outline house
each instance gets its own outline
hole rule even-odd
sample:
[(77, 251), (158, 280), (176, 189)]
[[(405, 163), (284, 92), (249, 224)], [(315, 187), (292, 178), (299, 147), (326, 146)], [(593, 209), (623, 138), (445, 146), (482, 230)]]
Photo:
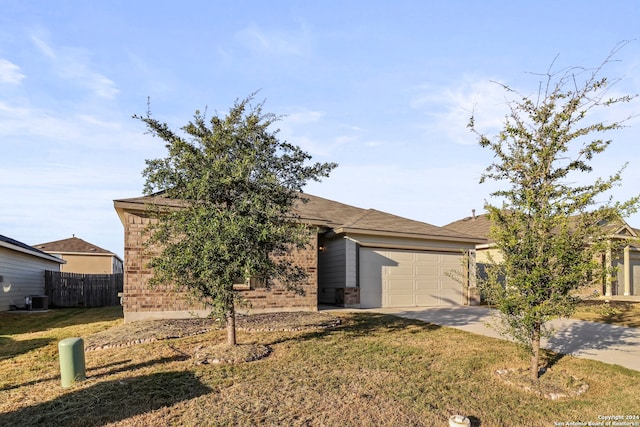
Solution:
[[(640, 235), (640, 230), (631, 227), (621, 218), (614, 222), (601, 224), (610, 239), (624, 242), (622, 251), (618, 253), (607, 253), (602, 256), (601, 262), (615, 268), (615, 274), (607, 277), (596, 291), (605, 296), (640, 296), (640, 247), (638, 239)], [(501, 258), (500, 252), (489, 238), (491, 223), (487, 214), (475, 215), (475, 209), (472, 216), (453, 222), (444, 227), (470, 235), (487, 239), (486, 243), (476, 245), (476, 261), (480, 272), (483, 264), (488, 263), (491, 257), (497, 263)]]
[(41, 296), (45, 294), (45, 270), (59, 271), (65, 261), (37, 249), (33, 247), (8, 237), (0, 235), (0, 311), (6, 311), (14, 307), (25, 307), (25, 297)]
[[(465, 252), (473, 254), (476, 245), (484, 243), (484, 239), (372, 209), (363, 209), (304, 193), (305, 203), (299, 202), (295, 209), (299, 221), (307, 225), (312, 231), (308, 247), (290, 254), (296, 264), (304, 268), (308, 275), (306, 283), (302, 284), (304, 296), (275, 286), (268, 289), (252, 284), (241, 292), (250, 303), (252, 312), (294, 311), (316, 311), (320, 303), (360, 308), (434, 306), (473, 304), (477, 299), (467, 291), (472, 283), (461, 283), (450, 276), (451, 270), (468, 271), (463, 265)], [(149, 259), (143, 248), (144, 230), (152, 220), (146, 212), (147, 206), (151, 203), (179, 209), (180, 202), (156, 196), (114, 200), (114, 206), (124, 227), (125, 253), (125, 276), (123, 306), (126, 321), (151, 319), (189, 317), (190, 313), (207, 314), (203, 307), (191, 307), (185, 300), (166, 289), (150, 289), (147, 283), (152, 274), (147, 266)]]
[(35, 248), (64, 260), (67, 262), (60, 270), (66, 272), (89, 274), (110, 274), (123, 273), (123, 261), (118, 255), (78, 238), (73, 235), (72, 238), (34, 245)]

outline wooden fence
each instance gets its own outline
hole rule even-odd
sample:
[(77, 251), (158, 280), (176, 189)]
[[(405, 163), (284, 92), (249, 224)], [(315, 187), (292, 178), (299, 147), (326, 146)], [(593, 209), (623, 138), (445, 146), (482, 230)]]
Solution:
[(85, 274), (50, 271), (45, 271), (45, 292), (49, 299), (48, 300), (49, 305), (55, 307), (98, 307), (120, 305), (120, 299), (118, 293), (123, 291), (123, 274)]

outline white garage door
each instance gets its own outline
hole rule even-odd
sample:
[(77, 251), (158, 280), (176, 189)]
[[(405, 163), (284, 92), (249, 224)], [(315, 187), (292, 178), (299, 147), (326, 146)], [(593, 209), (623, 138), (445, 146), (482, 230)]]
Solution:
[(365, 248), (360, 248), (359, 271), (361, 308), (429, 306), (458, 305), (463, 304), (462, 285), (448, 276), (447, 272), (461, 269), (462, 254), (411, 251)]

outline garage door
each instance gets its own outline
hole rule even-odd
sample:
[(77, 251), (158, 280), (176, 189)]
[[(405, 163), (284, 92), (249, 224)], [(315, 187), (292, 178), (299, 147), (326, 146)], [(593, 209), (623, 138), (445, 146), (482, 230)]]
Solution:
[[(636, 252), (632, 252), (630, 258), (629, 270), (628, 271), (630, 275), (629, 279), (630, 281), (630, 295), (635, 296), (640, 296), (640, 255)], [(625, 291), (625, 268), (623, 259), (618, 259), (613, 262), (614, 266), (618, 268), (617, 275), (617, 289), (613, 292), (617, 292), (618, 295), (622, 295)]]
[(453, 270), (461, 270), (462, 254), (364, 248), (360, 248), (359, 272), (361, 308), (390, 307), (434, 306), (457, 305), (463, 304), (462, 285), (446, 275)]

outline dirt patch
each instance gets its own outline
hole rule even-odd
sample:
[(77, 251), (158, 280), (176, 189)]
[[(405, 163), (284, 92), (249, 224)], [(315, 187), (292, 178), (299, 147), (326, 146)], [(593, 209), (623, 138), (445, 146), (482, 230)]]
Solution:
[[(223, 328), (222, 322), (212, 319), (191, 318), (193, 319), (176, 319), (136, 322), (123, 324), (95, 334), (85, 338), (85, 350), (90, 351), (123, 347), (162, 340), (187, 337), (204, 333), (211, 330)], [(239, 315), (236, 319), (236, 328), (240, 330), (255, 332), (260, 331), (297, 331), (330, 328), (340, 324), (340, 319), (329, 314), (316, 312), (285, 312), (279, 313), (248, 315)]]
[(585, 381), (570, 374), (562, 370), (548, 369), (536, 382), (530, 378), (528, 369), (506, 369), (496, 371), (496, 373), (501, 380), (506, 383), (521, 390), (535, 394), (551, 400), (562, 400), (576, 397), (581, 395), (588, 391), (589, 386)]

